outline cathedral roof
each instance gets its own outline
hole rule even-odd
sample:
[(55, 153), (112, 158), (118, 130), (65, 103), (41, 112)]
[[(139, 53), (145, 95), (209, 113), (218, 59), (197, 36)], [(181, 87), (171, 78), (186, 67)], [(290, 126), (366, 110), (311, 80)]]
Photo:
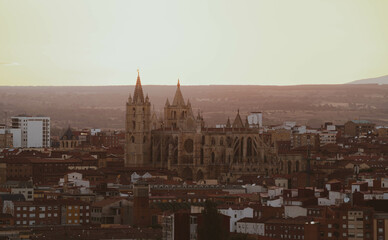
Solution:
[(139, 69), (138, 72), (137, 80), (134, 92), (133, 103), (144, 103), (144, 96), (141, 83), (139, 73)]
[(172, 105), (176, 106), (180, 106), (185, 105), (184, 99), (180, 89), (180, 83), (178, 78), (177, 88), (174, 98)]
[(239, 109), (236, 116), (236, 117), (233, 123), (233, 128), (243, 128), (244, 126), (244, 125), (240, 116), (239, 111)]
[(68, 128), (61, 138), (61, 140), (73, 140), (73, 139), (75, 136), (72, 131), (70, 127), (70, 125)]

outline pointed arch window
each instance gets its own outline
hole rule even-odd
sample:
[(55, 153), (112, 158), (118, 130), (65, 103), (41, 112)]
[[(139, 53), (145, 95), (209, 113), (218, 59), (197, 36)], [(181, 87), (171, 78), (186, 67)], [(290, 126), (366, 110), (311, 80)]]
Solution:
[(247, 143), (247, 156), (250, 157), (252, 156), (252, 139), (249, 137), (248, 136)]
[(201, 148), (200, 157), (200, 164), (203, 165), (204, 163), (204, 152), (203, 148)]

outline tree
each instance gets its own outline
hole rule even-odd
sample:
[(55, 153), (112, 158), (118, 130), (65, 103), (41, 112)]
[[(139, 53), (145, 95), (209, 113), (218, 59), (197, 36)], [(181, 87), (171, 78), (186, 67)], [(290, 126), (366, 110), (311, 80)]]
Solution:
[(221, 214), (218, 211), (215, 203), (210, 201), (206, 201), (205, 205), (204, 210), (202, 213), (202, 222), (199, 224), (198, 229), (198, 239), (201, 240), (223, 240), (227, 239), (228, 231), (230, 229), (224, 229), (222, 222), (223, 222), (223, 218)]

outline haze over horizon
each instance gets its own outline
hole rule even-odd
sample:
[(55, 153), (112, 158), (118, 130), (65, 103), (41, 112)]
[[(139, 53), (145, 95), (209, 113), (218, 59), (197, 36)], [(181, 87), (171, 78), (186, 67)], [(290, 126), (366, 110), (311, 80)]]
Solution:
[(319, 0), (269, 1), (167, 1), (80, 1), (37, 0), (32, 2), (19, 0), (11, 1), (0, 0), (0, 32), (0, 86), (80, 86), (134, 85), (136, 76), (139, 67), (143, 85), (175, 85), (179, 77), (183, 85), (289, 85), (312, 84), (340, 84), (358, 80), (388, 75), (388, 2), (381, 0), (366, 1), (360, 0), (329, 1)]
[[(250, 84), (232, 84), (234, 83), (228, 84), (182, 84), (182, 82), (180, 79), (182, 86), (193, 86), (191, 87), (200, 86), (269, 86), (280, 87), (284, 86), (285, 87), (299, 86), (318, 85), (316, 86), (323, 85), (331, 85), (354, 84), (388, 84), (387, 77), (388, 79), (388, 75), (380, 76), (381, 77), (362, 79), (356, 80), (344, 83), (312, 83), (290, 84), (254, 84), (256, 83)], [(135, 82), (126, 84), (110, 84), (102, 85), (104, 84), (98, 85), (81, 85), (83, 84), (73, 85), (0, 85), (0, 89), (2, 87), (89, 87), (87, 86), (94, 87), (106, 87), (113, 86), (111, 87), (126, 86), (135, 86)], [(156, 84), (142, 84), (143, 87), (152, 86), (176, 86), (178, 83), (172, 84), (162, 84), (164, 83)]]

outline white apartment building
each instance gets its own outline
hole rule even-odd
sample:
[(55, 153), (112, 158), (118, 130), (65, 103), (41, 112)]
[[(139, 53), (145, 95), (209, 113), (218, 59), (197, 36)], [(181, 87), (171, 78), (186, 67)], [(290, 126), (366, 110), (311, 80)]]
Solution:
[(253, 218), (253, 208), (248, 207), (234, 206), (229, 206), (231, 207), (223, 208), (219, 208), (218, 211), (222, 214), (230, 217), (230, 232), (237, 232), (237, 221), (238, 221), (244, 218)]
[(334, 125), (328, 125), (326, 129), (321, 131), (319, 134), (320, 142), (320, 146), (323, 146), (327, 144), (334, 144), (336, 143), (337, 133), (336, 126)]
[[(21, 116), (11, 117), (12, 125), (12, 129), (20, 129), (21, 132), (20, 137), (20, 147), (25, 148), (35, 148), (50, 147), (50, 117), (41, 117)], [(15, 135), (14, 138), (15, 140)]]
[(247, 116), (248, 122), (250, 127), (262, 128), (263, 124), (262, 116), (262, 112), (252, 112)]

